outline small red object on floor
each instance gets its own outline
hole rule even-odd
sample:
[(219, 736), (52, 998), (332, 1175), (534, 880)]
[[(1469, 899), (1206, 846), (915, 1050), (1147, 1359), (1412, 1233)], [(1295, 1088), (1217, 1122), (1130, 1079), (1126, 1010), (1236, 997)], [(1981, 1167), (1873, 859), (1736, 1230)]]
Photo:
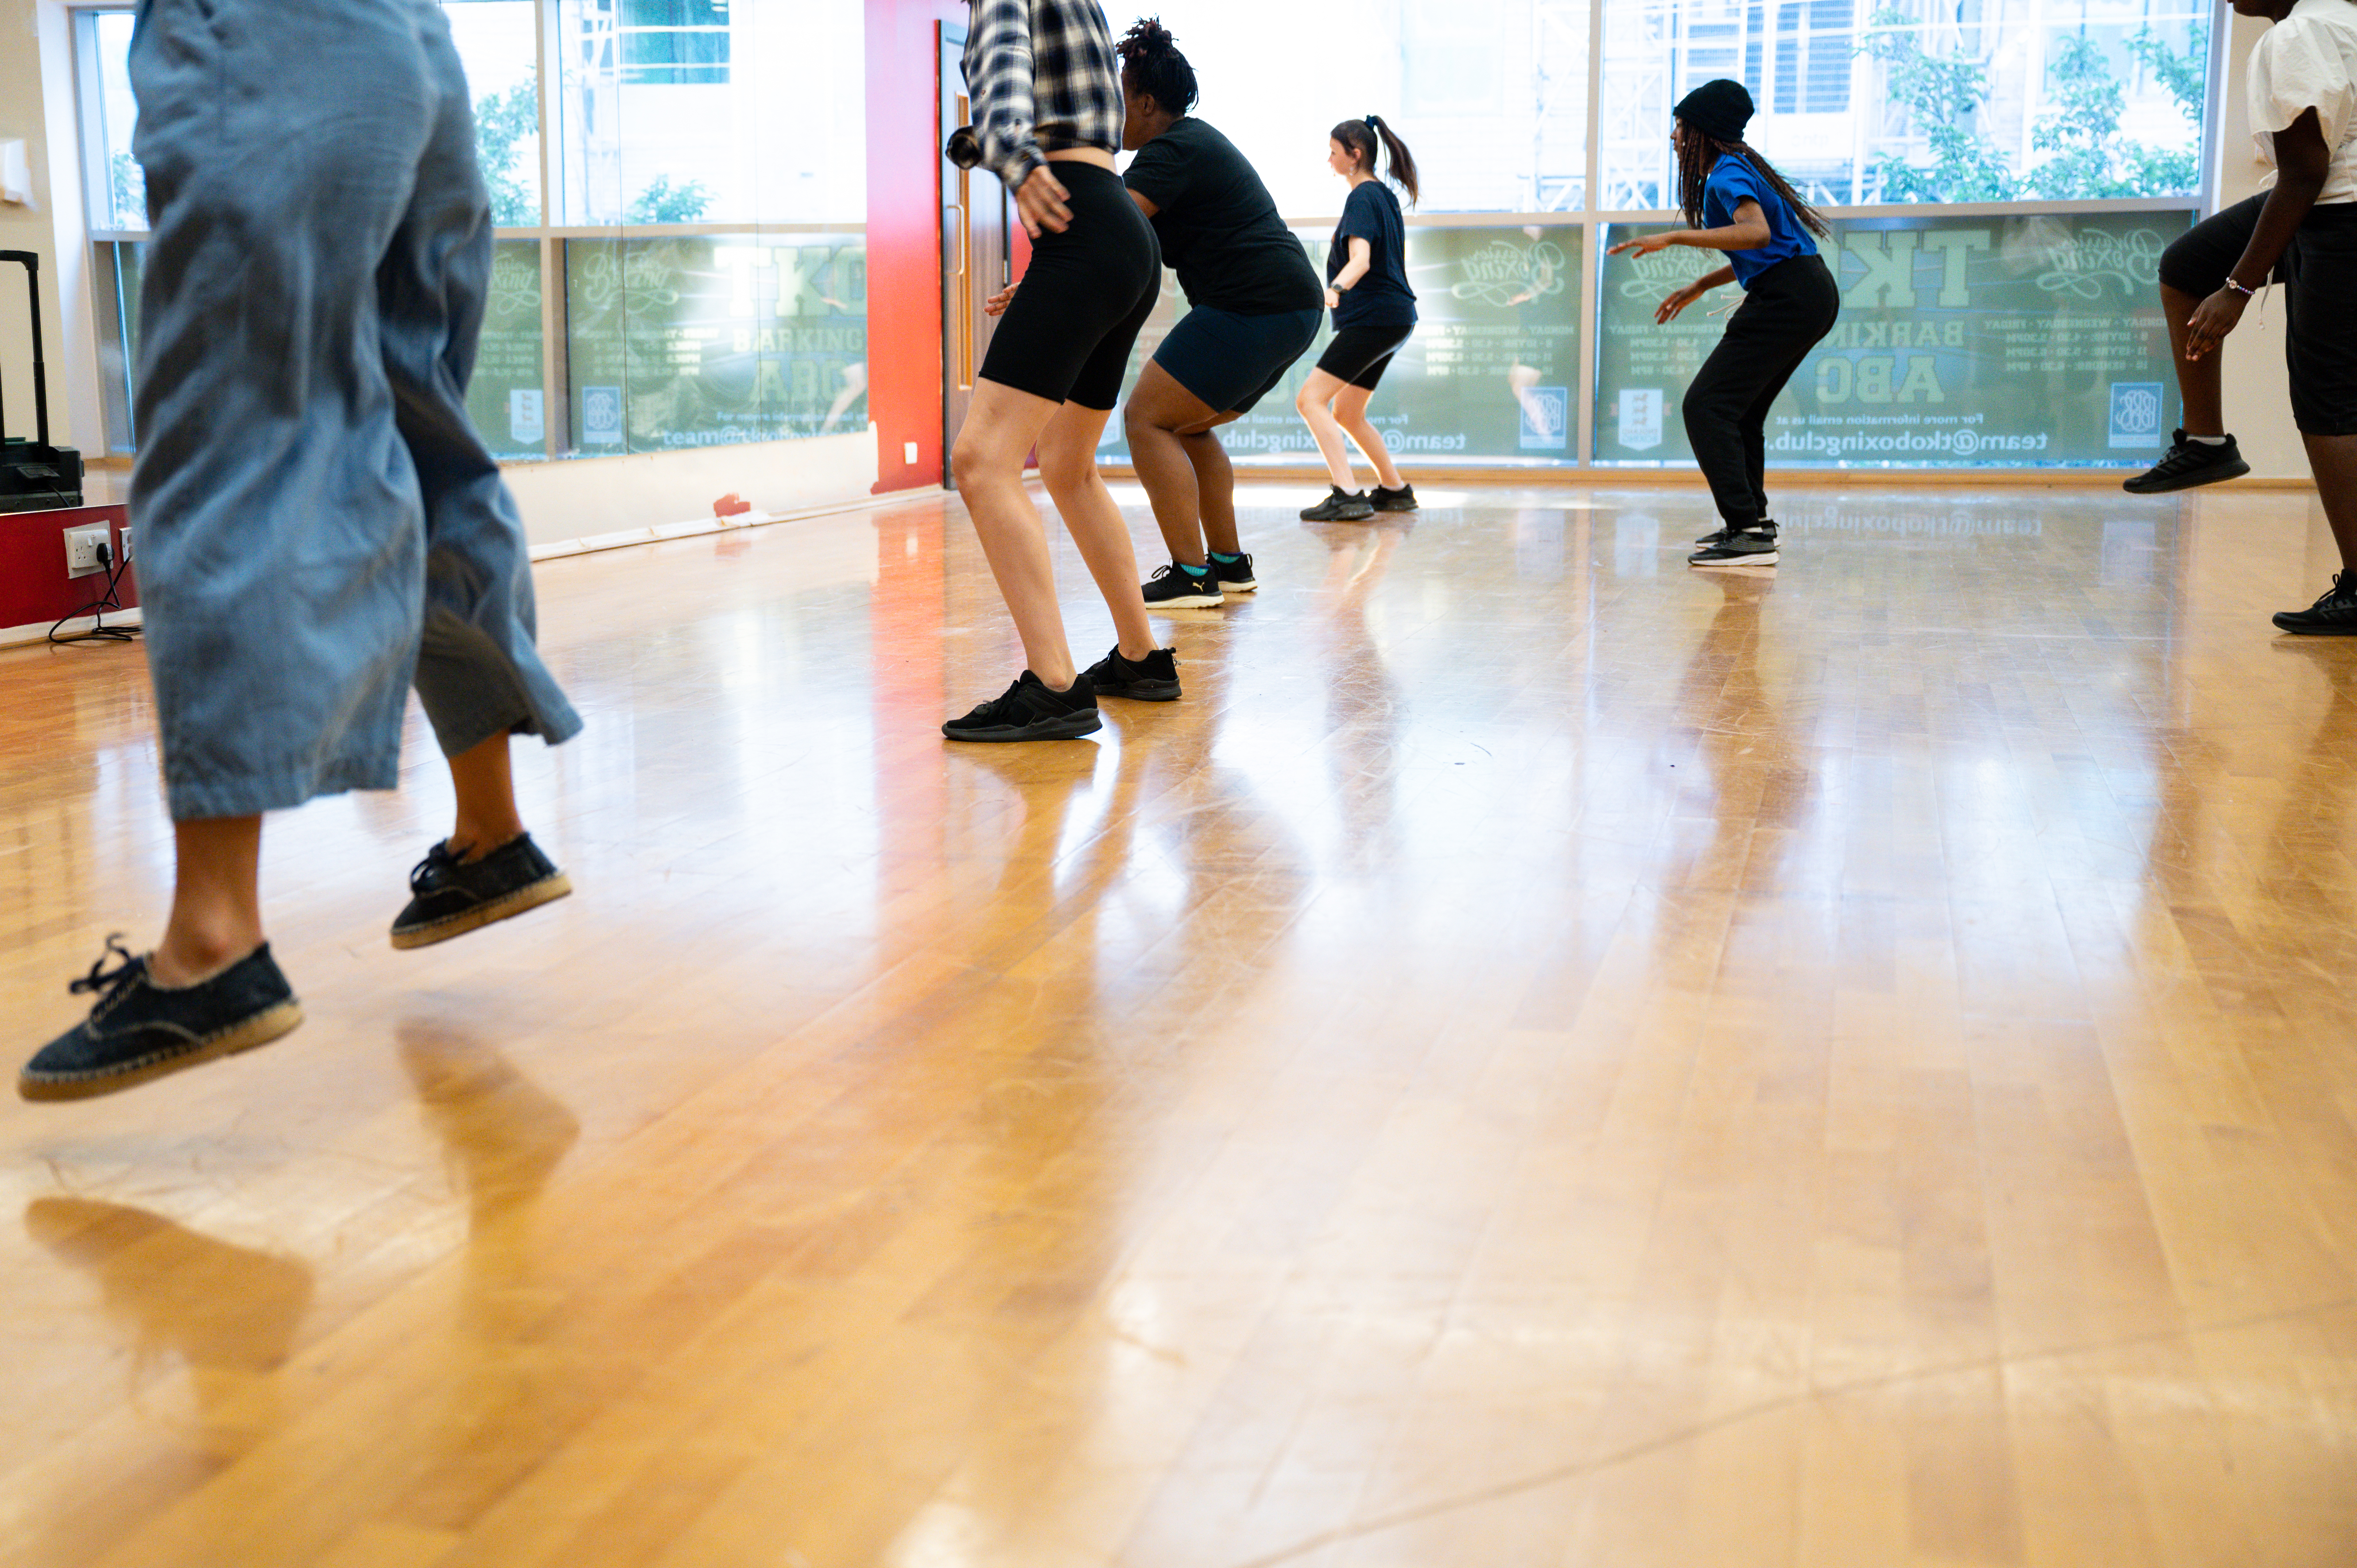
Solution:
[(752, 510), (750, 503), (745, 501), (737, 492), (730, 492), (712, 503), (716, 517), (726, 518), (748, 512)]

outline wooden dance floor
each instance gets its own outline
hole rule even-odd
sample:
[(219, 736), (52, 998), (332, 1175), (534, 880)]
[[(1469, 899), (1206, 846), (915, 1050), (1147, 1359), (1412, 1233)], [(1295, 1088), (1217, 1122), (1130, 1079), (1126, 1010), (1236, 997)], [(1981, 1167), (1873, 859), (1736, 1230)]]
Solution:
[[(960, 506), (946, 499), (545, 564), (544, 641), (590, 725), (573, 746), (518, 752), (529, 819), (579, 888), (573, 899), (440, 948), (389, 949), (406, 871), (447, 824), (448, 785), (419, 726), (401, 793), (326, 800), (274, 821), (265, 852), (273, 935), (310, 1021), (269, 1048), (102, 1101), (0, 1109), (0, 1562), (13, 1568), (1885, 1568), (1904, 1564), (2346, 1566), (2357, 1560), (2357, 641), (2278, 639), (2265, 618), (2321, 591), (2333, 560), (2309, 496), (2246, 492), (2141, 502), (2105, 489), (1786, 491), (1786, 562), (1771, 578), (1689, 573), (1683, 547), (1711, 524), (1699, 489), (1446, 490), (1410, 525), (1300, 525), (1301, 487), (1245, 495), (1262, 593), (1170, 620), (1189, 700), (1119, 705), (1091, 742), (953, 748), (936, 725), (1002, 689), (1020, 662)], [(78, 1015), (65, 989), (114, 929), (153, 940), (171, 870), (142, 652), (85, 645), (0, 652), (0, 996), (11, 1065)], [(1075, 557), (1059, 548), (1082, 661), (1111, 639)]]

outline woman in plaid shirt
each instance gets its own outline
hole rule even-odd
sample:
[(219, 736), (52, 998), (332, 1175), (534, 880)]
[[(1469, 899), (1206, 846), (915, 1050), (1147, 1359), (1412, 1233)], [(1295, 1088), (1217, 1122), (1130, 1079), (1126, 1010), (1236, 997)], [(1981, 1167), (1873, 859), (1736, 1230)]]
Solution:
[[(1092, 674), (1125, 695), (1168, 701), (1180, 694), (1174, 653), (1155, 646), (1126, 524), (1097, 470), (1094, 452), (1118, 395), (1132, 345), (1158, 297), (1161, 261), (1155, 235), (1114, 170), (1125, 113), (1109, 27), (1095, 0), (971, 0), (971, 29), (963, 59), (983, 161), (1006, 184), (1034, 246), (1027, 274), (988, 349), (952, 460), (952, 472), (1025, 649), (1028, 667), (1004, 695), (942, 726), (951, 739), (1003, 742), (1077, 737), (1101, 728)], [(1022, 484), (1026, 456), (1037, 447), (1043, 481), (1114, 614), (1118, 645), (1090, 672), (1078, 670), (1065, 639), (1043, 521)]]

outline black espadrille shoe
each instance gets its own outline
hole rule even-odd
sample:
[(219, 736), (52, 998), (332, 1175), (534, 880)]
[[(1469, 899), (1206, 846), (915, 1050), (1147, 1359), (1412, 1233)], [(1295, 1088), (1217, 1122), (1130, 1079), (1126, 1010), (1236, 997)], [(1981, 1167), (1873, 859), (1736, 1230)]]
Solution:
[(391, 944), (397, 949), (411, 949), (443, 941), (568, 895), (572, 890), (569, 880), (525, 833), (475, 861), (465, 863), (451, 853), (447, 843), (435, 844), (410, 875), (412, 899), (391, 927)]
[[(52, 1101), (85, 1099), (119, 1091), (168, 1074), (269, 1043), (293, 1030), (304, 1020), (299, 1004), (265, 944), (224, 970), (191, 986), (164, 987), (152, 981), (146, 955), (135, 956), (110, 936), (106, 952), (85, 977), (70, 983), (73, 994), (98, 993), (89, 1017), (43, 1048), (19, 1071), (18, 1090), (27, 1101)], [(115, 970), (104, 969), (109, 957), (122, 960)]]

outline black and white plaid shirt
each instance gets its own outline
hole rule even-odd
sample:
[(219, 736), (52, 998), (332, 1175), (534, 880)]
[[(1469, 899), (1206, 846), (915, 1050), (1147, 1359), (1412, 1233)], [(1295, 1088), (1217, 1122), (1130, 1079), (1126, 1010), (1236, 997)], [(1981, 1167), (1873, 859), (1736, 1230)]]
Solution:
[(1117, 59), (1104, 14), (1096, 0), (972, 0), (971, 27), (961, 62), (972, 102), (973, 123), (985, 165), (1013, 190), (1020, 186), (1049, 152), (1086, 146), (1118, 153), (1125, 117)]

